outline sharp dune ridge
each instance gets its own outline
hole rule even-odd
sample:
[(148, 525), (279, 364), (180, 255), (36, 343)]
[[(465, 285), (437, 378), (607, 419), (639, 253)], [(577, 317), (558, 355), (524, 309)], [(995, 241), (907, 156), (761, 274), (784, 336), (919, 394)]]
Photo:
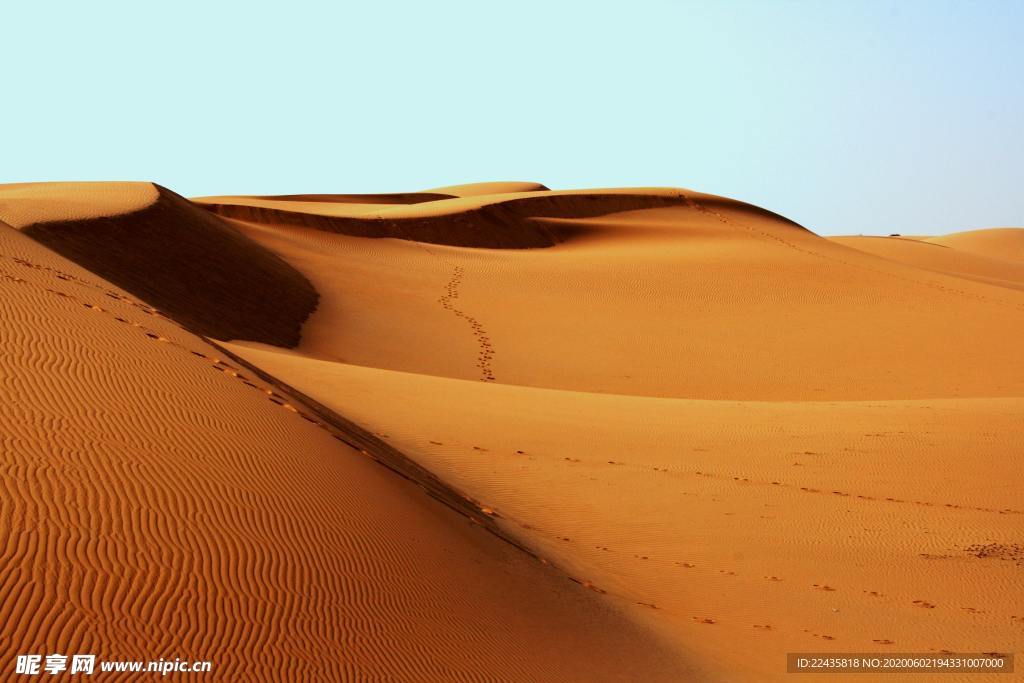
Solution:
[(187, 655), (215, 662), (210, 680), (338, 680), (681, 681), (785, 680), (786, 651), (1009, 652), (1021, 649), (1022, 547), (1024, 363), (1017, 345), (1024, 324), (1024, 229), (981, 230), (938, 237), (824, 238), (764, 208), (674, 187), (553, 191), (538, 183), (500, 182), (377, 195), (334, 194), (185, 198), (151, 184), (0, 185), (0, 287), (5, 354), (0, 360), (3, 517), (10, 530), (0, 577), (0, 652), (89, 649), (138, 660)]
[[(684, 205), (690, 200), (683, 191), (642, 192), (632, 191), (563, 193), (535, 190), (501, 195), (471, 195), (469, 204), (464, 197), (430, 202), (438, 209), (433, 213), (417, 212), (405, 215), (401, 211), (344, 216), (259, 205), (251, 201), (268, 198), (204, 198), (201, 205), (221, 216), (251, 222), (302, 226), (359, 237), (396, 238), (442, 245), (487, 248), (533, 248), (550, 247), (587, 231), (583, 226), (539, 222), (531, 219), (588, 218), (633, 210)], [(732, 206), (742, 205), (732, 200), (702, 195), (701, 200), (711, 206), (724, 202)], [(761, 208), (745, 205), (746, 210), (764, 212)], [(415, 202), (418, 208), (427, 202)], [(411, 202), (394, 202), (401, 206)]]
[(203, 335), (220, 339), (250, 339), (283, 346), (297, 345), (302, 324), (316, 307), (317, 294), (307, 279), (277, 256), (240, 234), (231, 226), (164, 187), (156, 186), (156, 199), (146, 207), (118, 215), (71, 220), (37, 222), (22, 228), (26, 235), (168, 313), (173, 318)]
[(287, 201), (363, 204), (413, 204), (455, 198), (455, 195), (432, 192), (421, 192), (417, 193), (346, 194), (303, 194), (259, 196), (254, 196), (250, 198), (259, 198), (268, 200)]

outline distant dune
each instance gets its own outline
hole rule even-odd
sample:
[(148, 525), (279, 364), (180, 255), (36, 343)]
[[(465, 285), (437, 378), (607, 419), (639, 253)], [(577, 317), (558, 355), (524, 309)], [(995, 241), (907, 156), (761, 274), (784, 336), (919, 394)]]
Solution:
[(961, 278), (1021, 290), (1024, 286), (1024, 229), (1004, 229), (996, 231), (973, 231), (935, 238), (869, 237), (833, 237), (831, 241), (895, 261)]
[(3, 653), (76, 647), (149, 659), (195, 652), (221, 663), (211, 680), (245, 680), (782, 681), (786, 652), (1009, 652), (1021, 650), (1024, 406), (1024, 229), (1006, 228), (923, 238), (821, 237), (775, 213), (735, 200), (672, 187), (551, 191), (538, 183), (502, 182), (379, 195), (335, 194), (185, 198), (151, 184), (0, 186), (0, 239), (0, 288), (4, 293), (3, 411), (9, 576), (0, 599)]
[(966, 231), (937, 237), (925, 238), (929, 242), (946, 246), (965, 252), (1000, 259), (1012, 260), (1018, 262), (1024, 262), (1024, 228), (992, 228), (986, 229)]

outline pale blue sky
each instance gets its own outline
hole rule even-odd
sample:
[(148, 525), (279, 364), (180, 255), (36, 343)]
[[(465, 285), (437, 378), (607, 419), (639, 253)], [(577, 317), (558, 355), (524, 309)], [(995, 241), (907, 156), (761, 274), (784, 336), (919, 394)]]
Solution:
[(681, 0), (460, 2), (426, 2), (10, 2), (3, 8), (0, 182), (36, 180), (152, 179), (184, 194), (403, 191), (470, 181), (537, 180), (555, 188), (652, 185), (681, 186), (740, 198), (778, 211), (821, 233), (941, 232), (996, 225), (1024, 225), (1024, 39), (1024, 2), (842, 2), (834, 1), (686, 2)]

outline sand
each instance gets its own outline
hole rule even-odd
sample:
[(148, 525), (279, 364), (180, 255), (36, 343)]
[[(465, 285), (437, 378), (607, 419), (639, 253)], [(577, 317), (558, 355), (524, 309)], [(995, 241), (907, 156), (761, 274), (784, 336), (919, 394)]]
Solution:
[(95, 653), (106, 659), (211, 659), (214, 671), (203, 680), (548, 680), (680, 680), (688, 675), (680, 656), (589, 590), (493, 533), (486, 512), (443, 504), (439, 495), (381, 465), (373, 445), (353, 449), (354, 436), (334, 430), (320, 414), (137, 298), (5, 225), (0, 225), (0, 317), (4, 352), (0, 361), (3, 552), (0, 599), (0, 656), (7, 667), (21, 653)]
[[(787, 651), (1013, 652), (1024, 637), (1023, 462), (1024, 363), (1018, 341), (1024, 331), (1023, 229), (924, 238), (824, 238), (773, 213), (732, 200), (675, 188), (552, 192), (537, 184), (504, 182), (396, 195), (310, 195), (204, 198), (197, 203), (244, 238), (245, 255), (230, 262), (241, 273), (252, 255), (280, 257), (319, 297), (295, 344), (222, 334), (215, 344), (151, 314), (157, 340), (84, 327), (62, 342), (26, 336), (16, 375), (30, 378), (11, 405), (39, 405), (24, 440), (51, 474), (36, 479), (86, 498), (46, 508), (52, 544), (91, 550), (63, 558), (77, 572), (143, 572), (128, 607), (94, 591), (85, 611), (117, 623), (180, 619), (219, 655), (327, 678), (570, 680), (784, 680)], [(4, 324), (22, 335), (56, 335), (60, 322), (33, 300)], [(129, 547), (185, 538), (139, 559), (66, 536), (68, 531), (105, 540), (116, 525)], [(93, 482), (129, 477), (121, 490), (75, 489), (52, 462), (71, 453)], [(17, 635), (84, 633), (79, 609), (60, 613), (69, 625), (53, 629), (52, 612), (29, 627), (7, 626)], [(9, 229), (3, 237), (61, 271), (79, 267)], [(173, 607), (141, 607), (190, 570), (196, 576)], [(134, 625), (126, 648), (152, 648), (153, 633)], [(39, 553), (21, 553), (19, 577), (38, 576)], [(52, 493), (8, 502), (18, 510), (62, 498)], [(279, 637), (295, 622), (307, 628), (284, 648)], [(105, 315), (59, 298), (79, 319)], [(71, 446), (40, 431), (59, 423)], [(85, 591), (72, 579), (46, 595)], [(78, 269), (105, 290), (114, 285)]]

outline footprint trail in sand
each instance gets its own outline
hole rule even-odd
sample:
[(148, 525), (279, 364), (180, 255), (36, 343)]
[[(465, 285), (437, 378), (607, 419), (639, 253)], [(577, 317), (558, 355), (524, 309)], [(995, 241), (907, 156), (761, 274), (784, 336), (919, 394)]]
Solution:
[(465, 271), (461, 266), (456, 266), (451, 277), (446, 286), (445, 293), (438, 300), (442, 307), (468, 323), (479, 346), (479, 352), (476, 365), (481, 373), (481, 382), (491, 382), (496, 381), (491, 363), (494, 353), (490, 338), (487, 334), (482, 324), (474, 317), (456, 307), (454, 303), (459, 297), (459, 290)]

